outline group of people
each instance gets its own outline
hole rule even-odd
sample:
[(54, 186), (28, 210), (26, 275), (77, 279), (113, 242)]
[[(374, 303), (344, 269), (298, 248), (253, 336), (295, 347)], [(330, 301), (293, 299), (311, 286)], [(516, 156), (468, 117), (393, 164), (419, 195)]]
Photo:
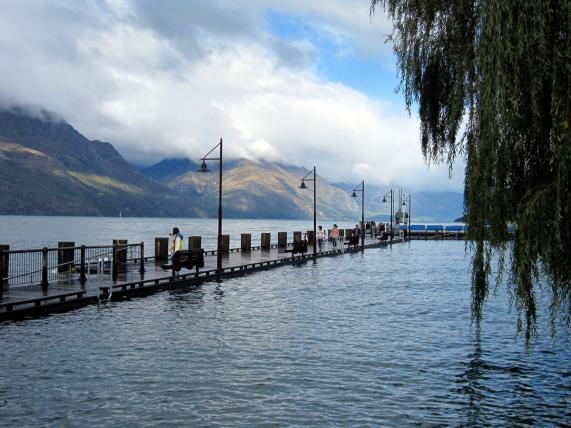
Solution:
[[(178, 227), (174, 227), (170, 236), (169, 252), (172, 257), (179, 251), (183, 250), (183, 242), (184, 238)], [(329, 238), (331, 241), (335, 249), (340, 238), (340, 232), (337, 224), (333, 224), (333, 226), (329, 234)], [(319, 246), (319, 250), (322, 250), (323, 243), (326, 239), (326, 235), (324, 230), (322, 226), (320, 225), (317, 230), (316, 237)], [(307, 232), (303, 236), (307, 239)]]
[[(328, 238), (332, 243), (333, 248), (336, 248), (341, 237), (340, 235), (340, 231), (337, 224), (333, 224), (332, 228), (329, 233), (329, 236), (327, 237), (325, 231), (320, 224), (316, 233), (316, 237), (319, 249), (321, 251), (326, 238)], [(169, 247), (169, 251), (172, 257), (177, 252), (183, 250), (183, 242), (184, 238), (178, 227), (174, 227), (171, 234), (169, 234), (171, 238)], [(385, 231), (385, 227), (384, 223), (375, 224), (375, 222), (371, 222), (366, 225), (371, 237), (379, 235), (379, 236)], [(353, 230), (353, 236), (360, 236), (362, 232), (361, 226), (358, 223)], [(307, 239), (307, 231), (305, 234), (305, 239)]]
[[(364, 230), (365, 236), (368, 234), (373, 238), (377, 238), (378, 236), (382, 236), (386, 229), (385, 224), (381, 222), (381, 223), (377, 224), (374, 220), (370, 222), (366, 222)], [(363, 230), (360, 224), (357, 224), (353, 230), (353, 235), (360, 236)]]
[[(361, 233), (370, 234), (371, 238), (381, 237), (386, 230), (385, 224), (381, 222), (377, 224), (375, 221), (365, 223), (364, 232), (361, 224), (356, 224), (352, 232), (354, 237), (355, 236), (361, 237)], [(316, 237), (320, 252), (323, 248), (323, 244), (328, 237), (332, 244), (333, 248), (337, 247), (338, 243), (342, 238), (337, 224), (334, 224), (327, 238), (325, 231), (322, 226), (318, 226)]]
[[(335, 249), (337, 246), (337, 244), (340, 238), (340, 232), (337, 224), (333, 224), (332, 228), (329, 233), (329, 239), (332, 243), (332, 245)], [(316, 233), (316, 237), (319, 249), (321, 251), (323, 247), (323, 244), (326, 238), (326, 232), (320, 224)]]

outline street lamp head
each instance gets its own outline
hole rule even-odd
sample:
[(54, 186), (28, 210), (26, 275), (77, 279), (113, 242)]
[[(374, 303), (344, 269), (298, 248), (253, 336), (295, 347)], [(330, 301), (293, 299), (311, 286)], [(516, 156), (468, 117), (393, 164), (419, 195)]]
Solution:
[(387, 203), (386, 197), (384, 195), (383, 198), (382, 203)]
[(406, 202), (404, 201), (403, 200), (402, 206), (406, 206)]
[(352, 198), (356, 198), (357, 196), (355, 191), (353, 191), (351, 196)]
[(204, 159), (202, 159), (202, 162), (199, 170), (197, 171), (202, 172), (210, 172), (206, 163)]
[(302, 180), (300, 185), (299, 188), (302, 189), (307, 189), (307, 187), (304, 180)]

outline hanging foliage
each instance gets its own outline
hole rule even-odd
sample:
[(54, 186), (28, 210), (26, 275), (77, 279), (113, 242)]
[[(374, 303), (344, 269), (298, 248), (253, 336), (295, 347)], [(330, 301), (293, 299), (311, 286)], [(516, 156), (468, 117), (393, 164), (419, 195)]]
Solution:
[[(518, 325), (525, 328), (527, 339), (534, 331), (536, 315), (535, 288), (547, 282), (552, 294), (552, 322), (560, 315), (568, 324), (571, 316), (571, 122), (571, 0), (371, 0), (371, 16), (379, 6), (387, 12), (395, 25), (391, 39), (398, 62), (401, 86), (409, 113), (413, 105), (419, 108), (421, 149), (427, 162), (448, 162), (450, 168), (457, 156), (464, 156), (466, 161), (465, 194), (465, 215), (473, 248), (472, 273), (473, 316), (479, 323), (490, 280), (492, 255), (500, 254), (500, 273), (505, 269), (509, 277), (508, 283), (518, 312)], [(509, 245), (508, 223), (514, 223), (513, 244)], [(504, 264), (504, 254), (510, 257)]]

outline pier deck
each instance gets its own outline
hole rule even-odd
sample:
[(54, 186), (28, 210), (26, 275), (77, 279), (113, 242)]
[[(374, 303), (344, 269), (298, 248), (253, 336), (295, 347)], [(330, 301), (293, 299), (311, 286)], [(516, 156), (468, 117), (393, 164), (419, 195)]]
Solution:
[[(173, 275), (171, 271), (162, 269), (160, 264), (152, 258), (145, 258), (144, 273), (140, 273), (140, 265), (138, 261), (129, 265), (125, 273), (119, 273), (117, 279), (113, 280), (111, 274), (90, 274), (83, 285), (78, 279), (52, 281), (45, 290), (39, 285), (10, 286), (2, 292), (0, 303), (0, 321), (40, 316), (55, 312), (61, 312), (98, 302), (102, 300), (106, 301), (145, 295), (164, 289), (181, 286), (196, 284), (221, 278), (236, 276), (259, 270), (272, 268), (287, 264), (313, 259), (312, 246), (308, 245), (308, 253), (291, 255), (292, 244), (285, 248), (279, 248), (261, 249), (257, 247), (249, 251), (234, 249), (222, 256), (222, 272), (216, 272), (217, 255), (210, 250), (204, 257), (205, 266), (197, 272), (184, 269)], [(344, 253), (361, 251), (360, 247), (348, 249), (340, 243), (336, 249), (328, 243), (323, 246), (323, 251), (317, 253), (316, 257), (340, 256)], [(365, 238), (365, 249), (375, 248), (402, 242), (399, 238), (383, 242), (373, 238)]]

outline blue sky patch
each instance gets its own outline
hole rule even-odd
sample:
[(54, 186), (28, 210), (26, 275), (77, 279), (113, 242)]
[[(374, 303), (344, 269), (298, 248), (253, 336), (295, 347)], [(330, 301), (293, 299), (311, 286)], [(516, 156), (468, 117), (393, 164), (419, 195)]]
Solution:
[(356, 41), (349, 38), (335, 39), (332, 35), (318, 29), (316, 23), (300, 16), (272, 11), (268, 11), (265, 16), (269, 33), (283, 41), (307, 41), (315, 47), (317, 56), (316, 70), (320, 78), (326, 81), (338, 82), (364, 93), (372, 98), (382, 99), (391, 102), (397, 109), (402, 109), (404, 105), (402, 95), (393, 92), (399, 83), (394, 68), (394, 58), (366, 57), (360, 52)]

